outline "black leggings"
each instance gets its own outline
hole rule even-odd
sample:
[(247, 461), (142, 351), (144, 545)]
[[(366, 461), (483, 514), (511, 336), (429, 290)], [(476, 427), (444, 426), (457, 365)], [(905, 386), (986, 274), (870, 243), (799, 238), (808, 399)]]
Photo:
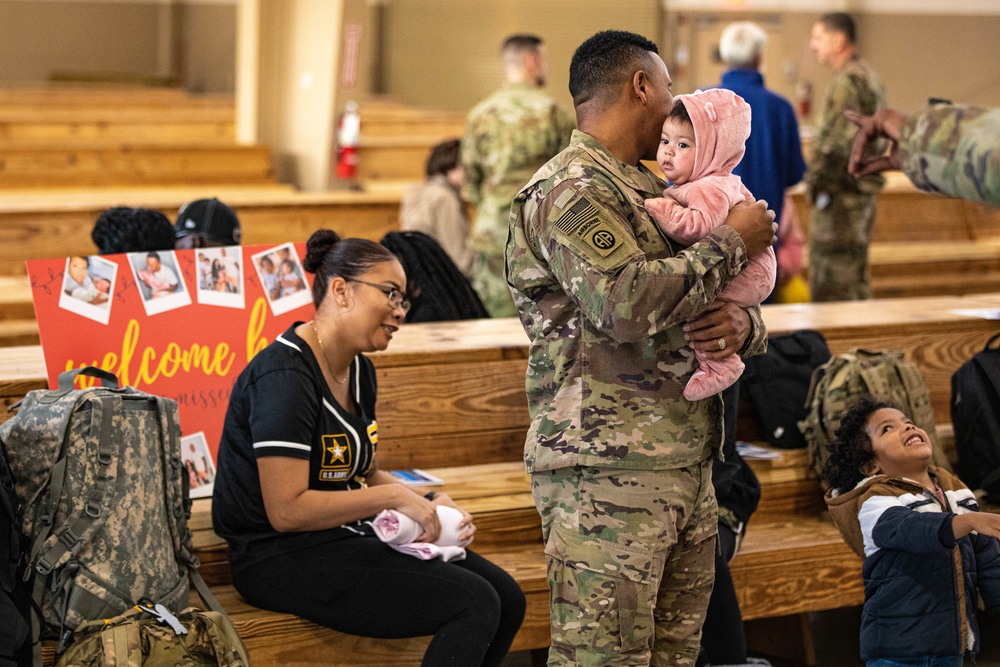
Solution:
[(434, 635), (421, 664), (425, 667), (449, 666), (467, 667), (500, 665), (525, 615), (525, 598), (517, 583), (505, 571), (470, 551), (464, 561), (446, 563), (439, 560), (425, 561), (396, 552), (373, 537), (347, 538), (272, 558), (243, 570), (232, 579), (235, 587), (248, 602), (263, 609), (294, 614), (343, 633), (376, 638), (400, 638)]
[(719, 543), (715, 561), (715, 581), (703, 627), (701, 655), (698, 664), (738, 665), (747, 663), (747, 652), (742, 619), (737, 597), (727, 562), (734, 556), (736, 544), (736, 534), (727, 526), (720, 522), (718, 535)]

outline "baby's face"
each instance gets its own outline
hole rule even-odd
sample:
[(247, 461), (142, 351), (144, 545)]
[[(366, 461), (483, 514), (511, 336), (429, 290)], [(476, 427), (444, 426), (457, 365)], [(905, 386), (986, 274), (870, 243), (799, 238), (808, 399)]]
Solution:
[(94, 287), (100, 292), (106, 294), (110, 291), (110, 281), (106, 279), (102, 278), (98, 278), (93, 280)]
[(68, 270), (70, 277), (77, 283), (82, 285), (87, 274), (88, 265), (86, 259), (82, 257), (71, 257), (69, 261)]
[(668, 118), (663, 125), (660, 143), (657, 153), (657, 162), (666, 177), (672, 184), (679, 185), (689, 181), (692, 173), (696, 154), (693, 128), (690, 124), (681, 122), (672, 118)]

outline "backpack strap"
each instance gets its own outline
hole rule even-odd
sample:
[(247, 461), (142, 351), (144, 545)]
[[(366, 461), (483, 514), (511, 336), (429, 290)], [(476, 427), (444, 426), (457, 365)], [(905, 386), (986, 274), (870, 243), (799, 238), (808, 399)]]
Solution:
[[(77, 554), (104, 522), (105, 518), (103, 514), (106, 492), (117, 480), (118, 456), (121, 449), (121, 430), (114, 427), (114, 416), (120, 413), (122, 408), (122, 398), (118, 395), (105, 395), (101, 401), (93, 401), (92, 423), (100, 421), (97, 456), (98, 465), (94, 483), (82, 514), (66, 522), (54, 533), (58, 540), (35, 561), (36, 549), (42, 547), (38, 543), (33, 547), (32, 560), (38, 572), (46, 576), (56, 567)], [(57, 504), (65, 475), (63, 469), (63, 474), (52, 487), (49, 499)], [(65, 468), (66, 460), (63, 456), (57, 464)]]
[(177, 554), (177, 559), (188, 571), (189, 577), (207, 608), (225, 616), (224, 609), (211, 591), (198, 570), (200, 563), (191, 551), (191, 533), (187, 523), (191, 513), (191, 501), (189, 491), (189, 480), (180, 458), (179, 427), (175, 420), (176, 410), (172, 402), (162, 397), (155, 397), (159, 420), (164, 471), (181, 479), (180, 490), (176, 484), (166, 484), (171, 515), (177, 520), (168, 521)]
[(60, 373), (57, 378), (58, 388), (59, 392), (66, 393), (74, 389), (75, 379), (79, 376), (87, 376), (101, 379), (101, 386), (110, 389), (119, 389), (119, 382), (117, 376), (100, 368), (93, 366), (86, 366), (81, 368), (73, 369)]

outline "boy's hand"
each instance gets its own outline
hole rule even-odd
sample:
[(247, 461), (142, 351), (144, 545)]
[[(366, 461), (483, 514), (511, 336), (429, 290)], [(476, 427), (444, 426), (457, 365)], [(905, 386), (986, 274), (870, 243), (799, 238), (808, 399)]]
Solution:
[(996, 514), (985, 512), (973, 512), (954, 516), (952, 523), (954, 536), (957, 540), (967, 535), (974, 531), (982, 535), (1000, 539), (1000, 514)]

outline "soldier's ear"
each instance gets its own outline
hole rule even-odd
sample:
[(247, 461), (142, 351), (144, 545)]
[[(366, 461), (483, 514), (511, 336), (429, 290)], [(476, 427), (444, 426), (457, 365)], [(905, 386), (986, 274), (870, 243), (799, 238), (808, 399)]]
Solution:
[(632, 91), (636, 98), (640, 99), (644, 104), (646, 101), (646, 88), (649, 83), (647, 76), (643, 70), (638, 70), (633, 74), (632, 81)]

